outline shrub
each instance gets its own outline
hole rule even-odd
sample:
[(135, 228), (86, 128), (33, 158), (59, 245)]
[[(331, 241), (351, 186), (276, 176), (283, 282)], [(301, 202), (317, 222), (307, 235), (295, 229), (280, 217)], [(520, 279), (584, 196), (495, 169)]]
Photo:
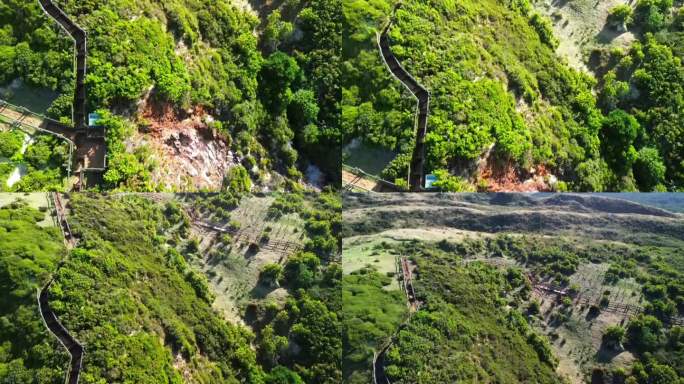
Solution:
[(474, 187), (470, 184), (459, 177), (450, 175), (447, 170), (440, 169), (433, 172), (437, 179), (433, 184), (433, 186), (442, 190), (446, 192), (474, 192)]
[(552, 27), (550, 21), (546, 19), (542, 16), (536, 13), (530, 18), (530, 23), (534, 28), (539, 36), (540, 40), (545, 44), (554, 49), (556, 49), (558, 45), (558, 41), (554, 35)]
[(623, 338), (625, 334), (625, 329), (619, 326), (609, 326), (605, 331), (602, 337), (602, 343), (608, 347), (608, 348), (617, 349), (620, 347)]
[(23, 143), (24, 135), (21, 131), (0, 131), (0, 156), (5, 158), (10, 159), (21, 149)]
[(283, 267), (276, 263), (269, 263), (262, 266), (260, 273), (259, 278), (262, 284), (269, 286), (278, 286), (278, 281), (282, 278), (283, 274)]
[(609, 13), (608, 22), (610, 25), (619, 30), (624, 29), (627, 25), (631, 24), (633, 16), (633, 11), (631, 7), (627, 4), (621, 4), (610, 9)]
[(634, 171), (634, 176), (641, 190), (646, 191), (651, 191), (663, 183), (665, 176), (666, 168), (658, 151), (656, 148), (649, 147), (645, 147), (638, 151), (636, 160), (633, 167)]
[(223, 185), (229, 192), (234, 193), (239, 195), (250, 191), (252, 185), (251, 180), (247, 171), (243, 166), (239, 165), (230, 168), (224, 180)]

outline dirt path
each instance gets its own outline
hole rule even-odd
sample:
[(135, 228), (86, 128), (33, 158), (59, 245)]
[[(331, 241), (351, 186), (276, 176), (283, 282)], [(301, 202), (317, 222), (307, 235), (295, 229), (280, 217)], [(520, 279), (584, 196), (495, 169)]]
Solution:
[(393, 10), (391, 18), (378, 37), (378, 44), (381, 56), (384, 62), (393, 76), (399, 80), (412, 94), (418, 101), (417, 106), (416, 129), (415, 145), (409, 169), (408, 181), (410, 189), (416, 191), (423, 189), (425, 179), (424, 175), (425, 157), (425, 137), (427, 129), (427, 124), (429, 112), (429, 102), (430, 96), (428, 90), (423, 86), (404, 68), (391, 50), (388, 34), (392, 24), (392, 19), (396, 10), (401, 4), (397, 3)]

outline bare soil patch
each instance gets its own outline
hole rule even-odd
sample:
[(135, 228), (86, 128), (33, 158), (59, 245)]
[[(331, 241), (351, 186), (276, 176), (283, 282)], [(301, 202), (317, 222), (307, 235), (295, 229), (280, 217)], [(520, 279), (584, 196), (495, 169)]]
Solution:
[(550, 18), (553, 23), (554, 34), (559, 39), (559, 45), (557, 51), (558, 55), (567, 59), (568, 63), (572, 68), (589, 73), (589, 69), (586, 65), (586, 52), (593, 46), (615, 46), (624, 47), (630, 45), (636, 37), (630, 32), (618, 32), (606, 27), (606, 22), (610, 9), (618, 5), (625, 4), (633, 5), (636, 0), (544, 0), (534, 3), (535, 8), (544, 15)]
[(158, 105), (148, 100), (142, 105), (140, 116), (146, 125), (128, 141), (128, 151), (134, 151), (138, 148), (146, 146), (150, 149), (157, 163), (152, 175), (152, 182), (164, 188), (183, 191), (205, 189), (217, 190), (221, 188), (226, 171), (240, 162), (229, 148), (224, 138), (206, 125), (212, 118), (199, 106), (189, 112), (178, 112), (168, 105)]

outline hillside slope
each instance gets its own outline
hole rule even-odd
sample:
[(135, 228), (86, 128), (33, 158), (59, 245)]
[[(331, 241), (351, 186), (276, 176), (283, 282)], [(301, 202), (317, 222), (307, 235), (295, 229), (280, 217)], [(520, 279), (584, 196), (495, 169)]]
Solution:
[[(105, 174), (101, 187), (139, 190), (173, 190), (222, 189), (232, 168), (243, 168), (260, 188), (279, 186), (285, 179), (300, 182), (311, 164), (323, 169), (323, 178), (315, 177), (318, 173), (310, 172), (308, 182), (318, 186), (334, 182), (337, 171), (334, 150), (324, 157), (317, 149), (319, 145), (334, 147), (336, 143), (336, 104), (332, 82), (335, 73), (321, 73), (329, 63), (321, 60), (320, 55), (333, 56), (339, 40), (314, 38), (333, 28), (337, 9), (330, 1), (318, 0), (289, 5), (290, 21), (282, 20), (280, 9), (264, 15), (265, 27), (256, 31), (260, 21), (251, 13), (227, 0), (209, 3), (192, 0), (156, 1), (107, 1), (94, 4), (66, 0), (57, 2), (65, 12), (88, 32), (88, 73), (86, 81), (89, 111), (106, 110), (125, 117), (125, 121), (106, 118), (103, 122), (108, 128), (109, 171)], [(0, 20), (5, 27), (0, 42), (0, 60), (4, 68), (0, 86), (18, 80), (26, 86), (52, 90), (60, 94), (47, 111), (48, 116), (68, 121), (71, 117), (70, 103), (73, 83), (71, 42), (41, 10), (38, 1), (12, 1), (0, 5)]]
[(2, 354), (0, 361), (0, 381), (6, 382), (39, 383), (63, 383), (69, 359), (65, 351), (56, 339), (47, 331), (39, 314), (36, 292), (44, 284), (59, 262), (67, 253), (59, 230), (51, 224), (51, 220), (44, 224), (45, 214), (33, 203), (14, 203), (19, 197), (0, 193), (0, 287), (2, 291), (0, 298), (0, 342)]
[[(452, 191), (528, 191), (563, 190), (588, 191), (673, 190), (681, 187), (681, 142), (674, 134), (680, 114), (671, 107), (679, 104), (681, 67), (661, 41), (677, 42), (678, 18), (669, 27), (664, 15), (671, 14), (672, 6), (664, 2), (636, 7), (635, 20), (645, 20), (652, 7), (663, 19), (657, 39), (644, 39), (644, 49), (639, 45), (632, 46), (633, 54), (607, 50), (591, 59), (610, 68), (625, 56), (632, 56), (625, 64), (626, 73), (615, 70), (612, 78), (594, 78), (590, 73), (571, 69), (564, 58), (555, 53), (561, 36), (555, 36), (550, 20), (535, 11), (527, 0), (445, 1), (381, 1), (345, 0), (344, 5), (345, 26), (343, 89), (343, 125), (346, 143), (351, 147), (362, 141), (367, 145), (392, 151), (395, 159), (385, 166), (382, 176), (391, 181), (405, 179), (414, 143), (414, 101), (397, 80), (392, 78), (379, 57), (375, 36), (391, 18), (393, 22), (389, 35), (392, 50), (402, 64), (431, 94), (430, 114), (426, 142), (426, 173), (434, 173), (441, 180), (433, 186)], [(575, 7), (575, 3), (559, 2), (556, 7)], [(354, 162), (352, 149), (346, 161)], [(641, 95), (653, 95), (649, 102)]]
[[(362, 360), (364, 348), (383, 355), (380, 365), (393, 382), (454, 382), (459, 380), (516, 382), (623, 383), (678, 383), (683, 379), (681, 334), (684, 321), (684, 302), (681, 295), (684, 281), (684, 215), (606, 195), (433, 194), (375, 195), (349, 194), (345, 196), (343, 265), (351, 295), (345, 297), (351, 309), (369, 302), (369, 295), (388, 304), (385, 312), (351, 310), (349, 324), (364, 324), (360, 331), (350, 327), (345, 353), (349, 383), (354, 383), (360, 372), (370, 372), (372, 362)], [(408, 317), (394, 308), (396, 298), (389, 293), (405, 291), (404, 302), (412, 315)], [(684, 203), (683, 194), (669, 194), (664, 206), (681, 207)]]

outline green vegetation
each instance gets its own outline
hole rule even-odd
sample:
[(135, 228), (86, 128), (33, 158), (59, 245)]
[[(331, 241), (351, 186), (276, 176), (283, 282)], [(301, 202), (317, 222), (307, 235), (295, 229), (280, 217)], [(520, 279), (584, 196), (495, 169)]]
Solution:
[(3, 292), (0, 296), (0, 381), (32, 384), (45, 383), (63, 383), (68, 356), (59, 343), (45, 328), (39, 314), (36, 293), (37, 289), (43, 286), (60, 261), (66, 254), (59, 230), (55, 227), (42, 227), (37, 224), (45, 218), (44, 213), (23, 203), (17, 202), (0, 208), (0, 288)]
[(10, 159), (21, 149), (24, 137), (24, 135), (19, 131), (2, 131), (0, 134), (0, 157), (2, 157)]
[[(637, 161), (633, 163), (633, 178), (640, 190), (680, 190), (684, 184), (684, 146), (682, 126), (683, 118), (682, 85), (684, 78), (684, 67), (681, 62), (684, 55), (684, 26), (681, 22), (682, 6), (674, 7), (672, 0), (639, 0), (634, 8), (625, 5), (612, 9), (609, 22), (624, 24), (640, 37), (628, 50), (616, 49), (598, 53), (597, 73), (601, 74), (598, 87), (600, 104), (605, 113), (612, 113), (618, 109), (628, 111), (640, 124), (636, 138), (630, 133), (619, 141), (632, 140), (639, 154)], [(632, 178), (631, 173), (617, 170), (617, 175)]]
[(617, 349), (621, 344), (622, 339), (625, 334), (625, 330), (620, 326), (609, 326), (603, 335), (602, 341), (607, 347)]
[[(26, 147), (24, 153), (21, 152), (25, 140), (29, 139), (23, 131), (17, 130), (0, 131), (0, 191), (9, 191), (23, 192), (41, 190), (59, 191), (64, 189), (63, 179), (66, 175), (66, 166), (69, 161), (69, 145), (54, 136), (45, 134), (35, 134), (31, 136), (31, 140), (26, 142)], [(10, 187), (7, 183), (9, 176), (18, 167), (22, 168), (21, 178)]]
[[(684, 275), (682, 217), (622, 199), (657, 205), (655, 195), (621, 194), (616, 197), (559, 194), (533, 197), (520, 194), (463, 194), (408, 197), (358, 194), (345, 197), (345, 207), (353, 211), (345, 221), (344, 234), (353, 264), (344, 259), (345, 272), (365, 266), (358, 254), (364, 255), (370, 270), (388, 254), (407, 255), (414, 263), (414, 287), (420, 307), (406, 324), (393, 329), (398, 332), (386, 357), (386, 371), (392, 382), (545, 382), (554, 379), (555, 363), (560, 362), (558, 373), (577, 372), (582, 381), (597, 383), (679, 383), (684, 378), (680, 322), (684, 315)], [(376, 330), (403, 320), (388, 307), (386, 318), (369, 310), (367, 316), (359, 315), (365, 329)], [(370, 365), (361, 359), (360, 349), (345, 346), (345, 355), (359, 358), (359, 371), (370, 375)], [(670, 193), (668, 209), (677, 210), (683, 200)], [(364, 339), (377, 351), (373, 332)], [(391, 303), (387, 294), (375, 296), (378, 302)], [(381, 288), (384, 276), (376, 274), (373, 280)], [(519, 315), (526, 326), (516, 329), (517, 320)], [(357, 298), (352, 293), (344, 298), (354, 303)]]
[[(85, 383), (114, 382), (159, 383), (253, 383), (276, 384), (309, 383), (332, 384), (340, 381), (341, 338), (339, 321), (341, 270), (338, 265), (338, 247), (310, 246), (314, 253), (305, 252), (292, 256), (283, 267), (277, 265), (264, 268), (265, 274), (279, 280), (290, 294), (281, 306), (269, 301), (261, 302), (252, 329), (226, 322), (212, 307), (214, 297), (205, 275), (193, 269), (190, 262), (201, 254), (198, 241), (189, 237), (189, 218), (177, 200), (162, 205), (137, 195), (107, 196), (72, 194), (69, 201), (71, 226), (81, 241), (57, 271), (57, 263), (67, 254), (57, 227), (40, 227), (36, 224), (45, 218), (45, 213), (17, 202), (0, 210), (0, 273), (3, 289), (0, 334), (0, 378), (3, 382), (42, 383), (63, 383), (68, 358), (58, 341), (47, 333), (38, 315), (35, 291), (54, 272), (56, 281), (51, 288), (51, 305), (64, 325), (87, 347), (81, 379)], [(321, 236), (323, 223), (327, 223), (333, 239), (340, 226), (340, 202), (333, 193), (301, 196), (293, 209), (306, 218), (308, 238), (313, 240)], [(241, 198), (221, 193), (209, 199), (193, 197), (208, 207), (217, 204), (236, 207)]]
[[(103, 1), (96, 4), (67, 0), (59, 5), (87, 31), (89, 47), (87, 86), (88, 110), (119, 110), (135, 108), (135, 104), (148, 96), (152, 108), (169, 106), (178, 113), (196, 105), (212, 113), (216, 120), (211, 124), (245, 164), (258, 165), (259, 171), (251, 175), (257, 181), (264, 172), (275, 170), (296, 181), (302, 174), (297, 170), (312, 162), (323, 168), (331, 181), (339, 175), (337, 117), (337, 67), (339, 4), (329, 0), (315, 0), (302, 5), (283, 4), (289, 19), (283, 20), (280, 9), (265, 17), (268, 21), (262, 34), (254, 36), (260, 20), (226, 0), (208, 3), (192, 0)], [(73, 92), (72, 43), (55, 23), (44, 15), (38, 3), (13, 0), (0, 6), (0, 48), (1, 86), (19, 77), (29, 86), (53, 89), (61, 94), (48, 111), (49, 116), (69, 123), (71, 116), (70, 99)], [(123, 130), (119, 126), (126, 123), (113, 115), (105, 119), (112, 152), (110, 160), (111, 171), (105, 176), (104, 187), (143, 191), (158, 189), (150, 180), (150, 172), (156, 164), (147, 164), (145, 154), (128, 152), (120, 144), (136, 130), (135, 125)], [(300, 32), (297, 39), (292, 38), (294, 27)], [(260, 39), (265, 47), (259, 51)]]
[[(533, 11), (527, 0), (445, 1), (409, 1), (402, 2), (394, 17), (390, 36), (393, 51), (409, 72), (431, 91), (431, 112), (426, 140), (427, 160), (425, 172), (448, 170), (459, 175), (467, 175), (471, 184), (486, 189), (472, 165), (493, 145), (492, 162), (496, 168), (514, 167), (523, 178), (532, 165), (542, 165), (563, 182), (563, 188), (580, 191), (653, 190), (674, 190), (683, 187), (681, 101), (683, 34), (680, 12), (672, 16), (672, 0), (640, 0), (634, 11), (628, 6), (617, 7), (611, 13), (609, 23), (635, 25), (658, 34), (648, 35), (628, 52), (616, 52), (603, 62), (598, 79), (571, 69), (553, 52), (558, 43), (549, 21)], [(413, 145), (414, 101), (397, 81), (391, 77), (378, 55), (375, 34), (391, 18), (393, 1), (344, 0), (345, 30), (342, 105), (342, 124), (346, 142), (358, 137), (369, 143), (382, 146), (400, 153), (382, 175), (389, 180), (405, 175)], [(637, 154), (646, 148), (644, 158), (637, 161)], [(455, 190), (448, 180), (444, 190)]]
[(475, 192), (474, 188), (460, 177), (450, 175), (447, 170), (439, 169), (441, 170), (436, 170), (432, 173), (437, 177), (437, 181), (433, 183), (433, 186), (443, 191), (448, 192)]
[[(398, 332), (386, 356), (386, 372), (392, 383), (419, 383), (480, 381), (553, 383), (559, 380), (554, 371), (557, 363), (551, 352), (548, 342), (532, 329), (521, 312), (521, 306), (530, 291), (518, 270), (502, 271), (482, 263), (462, 264), (459, 252), (446, 243), (438, 244), (416, 241), (396, 245), (397, 250), (410, 255), (416, 264), (417, 278), (414, 285), (418, 299), (423, 305)], [(395, 325), (400, 316), (388, 311), (378, 328)], [(354, 295), (348, 299), (361, 308), (365, 294), (357, 301)]]
[(625, 4), (621, 4), (612, 8), (609, 12), (608, 22), (618, 29), (625, 28), (625, 26), (631, 23), (633, 19), (633, 10), (630, 5)]
[(72, 227), (82, 240), (78, 248), (73, 250), (68, 261), (57, 273), (51, 303), (63, 324), (88, 346), (82, 377), (86, 382), (119, 381), (170, 383), (181, 382), (181, 374), (174, 367), (174, 359), (181, 358), (196, 382), (237, 382), (244, 380), (259, 382), (264, 375), (249, 344), (254, 336), (246, 329), (226, 323), (210, 306), (211, 301), (204, 277), (189, 269), (182, 257), (166, 248), (165, 239), (172, 233), (176, 223), (168, 221), (159, 207), (141, 197), (125, 196), (110, 198), (72, 194), (70, 204), (73, 211)]
[[(340, 292), (341, 282), (341, 269), (339, 265), (339, 233), (341, 226), (341, 204), (336, 193), (327, 190), (319, 194), (296, 192), (274, 194), (272, 201), (263, 214), (268, 223), (260, 233), (256, 243), (248, 244), (245, 255), (239, 254), (238, 258), (250, 258), (249, 263), (259, 262), (252, 258), (264, 249), (270, 240), (284, 240), (277, 233), (285, 230), (281, 227), (275, 229), (276, 225), (293, 220), (299, 222), (296, 229), (305, 233), (298, 241), (303, 242), (303, 250), (288, 255), (283, 259), (276, 258), (266, 262), (259, 267), (245, 294), (246, 302), (239, 315), (254, 329), (257, 360), (269, 374), (265, 383), (304, 383), (327, 384), (339, 383), (341, 376), (341, 321), (339, 317), (342, 305)], [(253, 201), (264, 202), (263, 197), (255, 199), (235, 193), (224, 193), (199, 197), (190, 195), (197, 212), (210, 217), (212, 221), (227, 224), (234, 232), (238, 229), (249, 231), (251, 225), (240, 225), (238, 220), (245, 219), (236, 213), (245, 208), (241, 205), (249, 203), (247, 210), (255, 209)], [(224, 250), (228, 253), (225, 257), (233, 257), (230, 242), (222, 242)], [(216, 244), (209, 253), (209, 257), (222, 252)], [(235, 264), (240, 264), (241, 260), (231, 260), (226, 268), (236, 268)], [(253, 219), (254, 212), (245, 212)], [(278, 299), (271, 297), (278, 291)], [(217, 292), (218, 297), (228, 293)], [(266, 254), (257, 258), (274, 256)], [(239, 296), (238, 291), (229, 294)]]
[[(583, 177), (576, 176), (575, 169), (586, 162), (600, 158), (599, 136), (601, 117), (591, 93), (592, 80), (571, 70), (556, 57), (551, 47), (555, 44), (547, 23), (519, 2), (507, 6), (504, 2), (489, 0), (458, 2), (404, 2), (396, 14), (395, 24), (390, 33), (393, 50), (405, 65), (432, 93), (431, 112), (427, 139), (427, 173), (475, 161), (493, 143), (495, 157), (505, 162), (510, 161), (522, 168), (541, 163), (561, 174), (578, 189)], [(362, 137), (367, 141), (394, 149), (403, 154), (410, 154), (412, 149), (413, 121), (413, 101), (402, 92), (401, 85), (392, 79), (377, 56), (374, 30), (388, 19), (390, 2), (344, 1), (349, 38), (344, 47), (344, 54), (347, 61), (343, 78), (343, 127), (347, 138)], [(527, 113), (518, 112), (516, 104), (525, 101)], [(404, 173), (409, 162), (404, 162), (400, 173)], [(490, 20), (485, 25), (475, 20)]]
[[(641, 285), (645, 301), (644, 310), (646, 314), (629, 322), (626, 330), (618, 326), (607, 328), (603, 340), (606, 346), (614, 349), (623, 342), (627, 349), (638, 354), (641, 361), (633, 366), (634, 377), (643, 377), (639, 383), (651, 383), (657, 374), (638, 374), (639, 366), (656, 366), (664, 370), (677, 370), (680, 365), (681, 346), (668, 340), (672, 337), (679, 337), (682, 328), (675, 326), (663, 327), (672, 317), (684, 315), (684, 302), (681, 295), (684, 291), (682, 270), (673, 267), (673, 263), (681, 257), (679, 246), (659, 246), (620, 245), (608, 243), (581, 244), (556, 238), (552, 239), (537, 237), (499, 235), (489, 240), (468, 240), (456, 245), (456, 252), (465, 256), (502, 255), (513, 257), (543, 278), (548, 278), (563, 286), (568, 286), (569, 276), (575, 273), (579, 264), (608, 262), (612, 263), (605, 276), (606, 282), (615, 286), (621, 279), (635, 278)], [(600, 301), (602, 307), (608, 306), (609, 300), (604, 291)], [(684, 372), (678, 370), (675, 377), (684, 376)]]
[(394, 333), (401, 322), (407, 318), (408, 313), (405, 294), (399, 290), (386, 290), (392, 278), (380, 274), (371, 267), (356, 271), (344, 276), (342, 286), (342, 297), (344, 309), (343, 330), (343, 345), (344, 351), (342, 363), (344, 383), (353, 384), (365, 384), (372, 381), (371, 368), (374, 354)]
[[(283, 268), (270, 264), (263, 267), (261, 275), (269, 284), (276, 279), (291, 294), (283, 307), (272, 307), (267, 303), (259, 303), (258, 316), (252, 324), (258, 330), (256, 343), (260, 346), (259, 359), (267, 367), (272, 368), (271, 375), (287, 367), (304, 383), (330, 384), (339, 382), (341, 378), (341, 365), (342, 343), (340, 339), (341, 326), (340, 313), (342, 306), (340, 291), (342, 278), (339, 263), (339, 233), (341, 226), (341, 202), (336, 194), (328, 191), (318, 195), (280, 194), (268, 210), (276, 214), (298, 213), (305, 221), (304, 227), (308, 238), (304, 251), (289, 257)], [(274, 383), (299, 383), (294, 381), (274, 381)]]
[(122, 118), (114, 115), (106, 110), (97, 110), (101, 117), (100, 124), (106, 127), (108, 133), (106, 139), (108, 154), (108, 168), (103, 177), (106, 187), (113, 189), (117, 188), (134, 190), (139, 191), (151, 191), (150, 176), (151, 167), (145, 165), (145, 153), (133, 154), (126, 152), (124, 140), (132, 134), (134, 128)]

